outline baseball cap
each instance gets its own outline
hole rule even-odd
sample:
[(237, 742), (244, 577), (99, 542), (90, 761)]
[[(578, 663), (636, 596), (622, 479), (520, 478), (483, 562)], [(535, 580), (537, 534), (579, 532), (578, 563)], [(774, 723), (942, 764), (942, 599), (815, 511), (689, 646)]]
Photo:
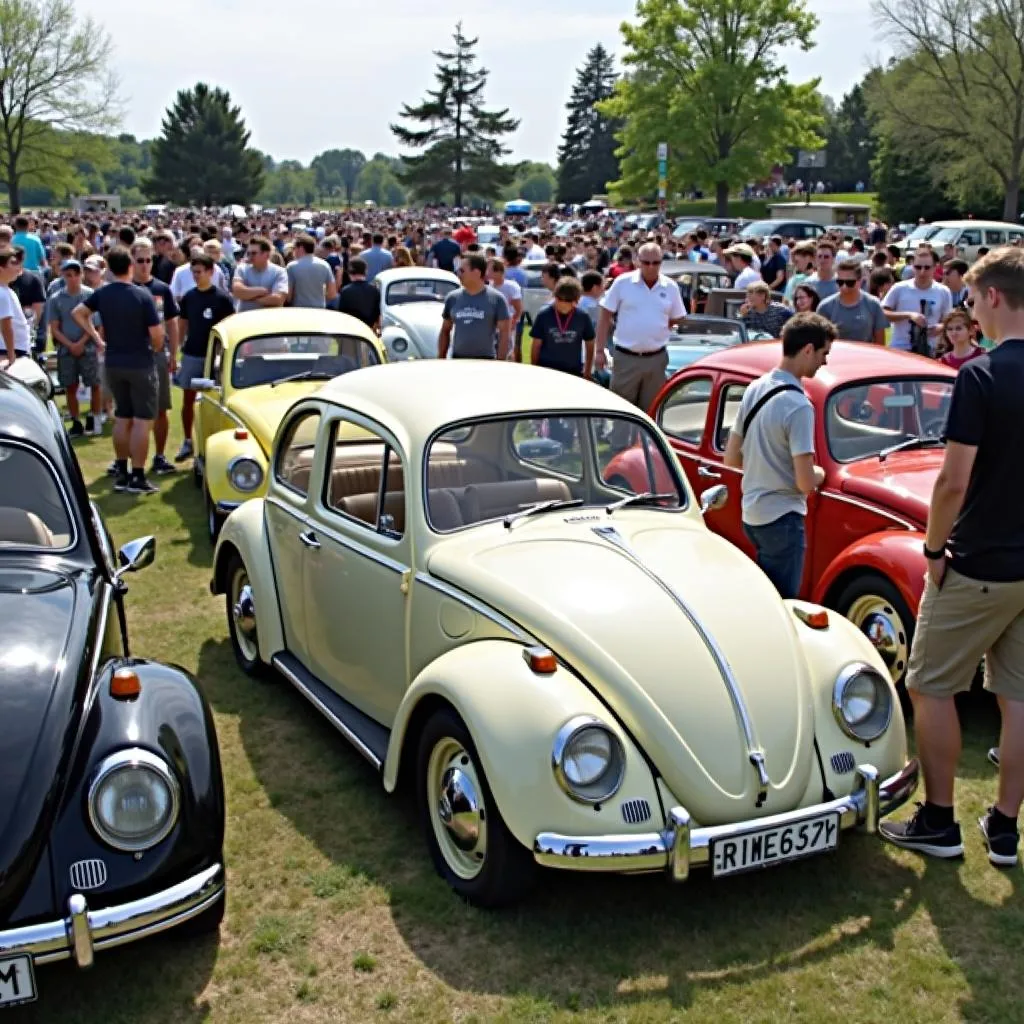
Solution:
[(61, 264), (60, 269), (61, 271), (70, 270), (77, 270), (81, 271), (82, 265), (78, 259), (66, 259)]
[(90, 255), (84, 262), (85, 269), (96, 270), (105, 270), (105, 264), (103, 258), (97, 255)]
[(732, 253), (743, 255), (753, 258), (755, 255), (753, 248), (745, 243), (738, 243), (731, 246), (725, 250), (725, 254), (734, 254)]

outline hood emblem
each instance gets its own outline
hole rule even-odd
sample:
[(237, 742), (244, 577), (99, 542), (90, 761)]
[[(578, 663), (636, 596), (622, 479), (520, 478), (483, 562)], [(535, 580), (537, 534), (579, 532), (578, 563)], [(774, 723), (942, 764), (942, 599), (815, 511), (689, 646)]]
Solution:
[(691, 607), (671, 586), (647, 566), (614, 526), (592, 527), (596, 535), (616, 548), (667, 594), (682, 611), (704, 643), (716, 666), (728, 692), (743, 732), (749, 761), (757, 777), (758, 793), (755, 806), (760, 809), (767, 797), (767, 790), (770, 783), (763, 751), (757, 745), (752, 722), (737, 680), (721, 648)]

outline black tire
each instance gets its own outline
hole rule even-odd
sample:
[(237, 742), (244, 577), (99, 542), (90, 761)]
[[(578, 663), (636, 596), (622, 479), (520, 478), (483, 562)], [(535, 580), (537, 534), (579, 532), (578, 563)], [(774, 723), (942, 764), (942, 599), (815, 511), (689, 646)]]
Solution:
[(215, 545), (217, 541), (224, 519), (217, 511), (214, 503), (209, 493), (208, 489), (204, 489), (207, 531), (211, 545)]
[(260, 658), (258, 652), (258, 638), (254, 632), (251, 640), (246, 639), (241, 635), (234, 608), (239, 587), (236, 577), (240, 573), (244, 574), (244, 580), (249, 581), (247, 570), (243, 560), (236, 552), (232, 552), (228, 560), (225, 578), (225, 605), (230, 641), (237, 665), (250, 678), (269, 678), (271, 674), (270, 668)]
[(226, 890), (217, 901), (199, 914), (175, 928), (171, 934), (177, 939), (193, 939), (216, 933), (219, 929), (224, 917), (226, 909)]
[[(501, 817), (468, 729), (454, 711), (446, 708), (435, 713), (427, 722), (419, 738), (416, 768), (416, 800), (426, 842), (437, 871), (456, 893), (473, 905), (484, 908), (495, 908), (520, 902), (529, 892), (536, 877), (536, 866), (531, 853), (513, 837)], [(479, 872), (472, 878), (463, 877), (450, 864), (435, 832), (435, 817), (431, 809), (430, 761), (435, 749), (449, 741), (461, 747), (479, 783), (486, 827), (485, 849), (480, 858)]]
[(882, 575), (867, 571), (851, 580), (839, 593), (834, 605), (839, 612), (863, 628), (862, 621), (858, 622), (850, 613), (858, 613), (857, 604), (863, 606), (871, 603), (870, 599), (875, 598), (881, 614), (893, 622), (899, 620), (901, 628), (894, 630), (898, 654), (891, 660), (881, 651), (883, 658), (889, 666), (894, 684), (902, 685), (906, 675), (915, 626), (915, 618), (895, 586)]

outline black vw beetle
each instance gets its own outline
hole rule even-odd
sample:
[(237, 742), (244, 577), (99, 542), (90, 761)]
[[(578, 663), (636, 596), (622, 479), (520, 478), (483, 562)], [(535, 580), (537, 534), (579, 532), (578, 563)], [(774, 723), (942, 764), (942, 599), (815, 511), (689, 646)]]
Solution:
[(129, 656), (123, 598), (123, 575), (149, 565), (155, 554), (155, 538), (132, 541), (120, 550), (116, 567), (108, 533), (91, 501), (56, 408), (11, 376), (0, 372), (0, 1007), (32, 1000), (36, 993), (35, 965), (71, 958), (82, 968), (92, 964), (94, 953), (172, 928), (194, 934), (218, 929), (224, 910), (224, 797), (219, 753), (210, 708), (193, 679), (181, 669)]

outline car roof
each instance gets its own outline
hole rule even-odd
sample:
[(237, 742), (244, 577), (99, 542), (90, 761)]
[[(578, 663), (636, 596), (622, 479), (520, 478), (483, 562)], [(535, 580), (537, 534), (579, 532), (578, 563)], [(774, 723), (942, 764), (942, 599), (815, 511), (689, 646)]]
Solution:
[(1022, 225), (1011, 222), (1007, 222), (983, 220), (942, 220), (931, 222), (929, 226), (939, 228), (967, 228), (974, 227), (1004, 229), (1013, 228), (1013, 229), (1022, 230)]
[(349, 315), (330, 310), (304, 307), (280, 307), (236, 313), (220, 322), (217, 327), (226, 347), (252, 337), (270, 334), (316, 334), (339, 333), (357, 336), (376, 344), (377, 340), (372, 330), (358, 319)]
[[(932, 359), (885, 347), (865, 344), (860, 342), (836, 341), (831, 347), (827, 363), (809, 383), (809, 390), (832, 390), (835, 386), (858, 380), (877, 377), (900, 376), (955, 378), (956, 371)], [(764, 341), (729, 347), (711, 354), (690, 367), (736, 372), (747, 376), (758, 377), (775, 368), (781, 359), (781, 341)]]
[(49, 405), (26, 385), (0, 371), (0, 435), (17, 438), (32, 443), (58, 462), (62, 459), (58, 446), (54, 422)]
[(396, 280), (419, 279), (417, 280), (429, 279), (450, 281), (458, 279), (456, 275), (449, 271), (438, 268), (415, 266), (411, 267), (395, 267), (380, 271), (374, 279), (384, 285)]

